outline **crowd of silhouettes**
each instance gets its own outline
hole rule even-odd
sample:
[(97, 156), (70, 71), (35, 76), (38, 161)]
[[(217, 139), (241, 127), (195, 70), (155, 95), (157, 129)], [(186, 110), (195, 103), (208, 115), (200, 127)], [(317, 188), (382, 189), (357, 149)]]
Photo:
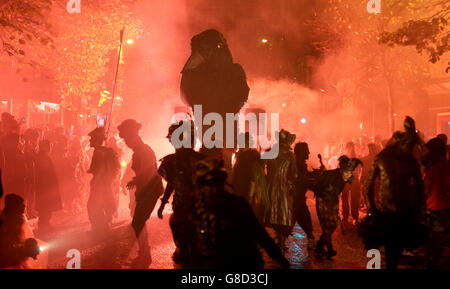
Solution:
[[(295, 142), (297, 136), (285, 130), (276, 133), (280, 154), (274, 159), (264, 159), (262, 151), (256, 148), (252, 134), (243, 133), (244, 144), (236, 148), (232, 168), (227, 168), (224, 150), (201, 148), (195, 151), (196, 127), (192, 121), (178, 122), (170, 126), (167, 138), (171, 143), (176, 129), (186, 129), (179, 139), (182, 144), (186, 139), (190, 146), (178, 148), (174, 142), (175, 152), (161, 159), (159, 167), (155, 153), (140, 137), (141, 124), (132, 119), (125, 120), (117, 128), (117, 135), (108, 139), (105, 127), (97, 127), (86, 135), (68, 133), (62, 128), (31, 128), (23, 130), (12, 115), (3, 113), (1, 125), (1, 184), (2, 211), (0, 218), (0, 267), (27, 268), (27, 258), (36, 258), (39, 254), (36, 238), (51, 239), (58, 231), (52, 224), (52, 216), (61, 212), (78, 217), (83, 210), (87, 212), (93, 234), (101, 235), (111, 231), (114, 218), (117, 218), (119, 191), (130, 191), (130, 206), (131, 223), (138, 245), (138, 257), (131, 262), (132, 268), (147, 268), (152, 262), (148, 233), (146, 223), (158, 202), (157, 217), (163, 218), (165, 206), (172, 198), (172, 213), (169, 222), (175, 246), (173, 260), (179, 267), (209, 269), (215, 268), (256, 269), (265, 267), (261, 248), (283, 268), (289, 268), (287, 242), (296, 222), (302, 228), (308, 240), (308, 249), (319, 258), (331, 259), (338, 253), (333, 245), (332, 235), (341, 224), (342, 230), (353, 227), (359, 234), (367, 249), (385, 247), (386, 268), (397, 268), (403, 252), (424, 246), (427, 258), (426, 266), (439, 268), (443, 253), (447, 245), (450, 204), (450, 175), (449, 148), (444, 134), (431, 138), (426, 144), (417, 132), (414, 120), (406, 117), (403, 131), (396, 132), (383, 146), (370, 142), (356, 154), (354, 141), (342, 146), (344, 153), (337, 158), (337, 165), (330, 153), (323, 160), (320, 154), (320, 168), (309, 169), (310, 150), (306, 142)], [(315, 208), (307, 203), (313, 200), (321, 231), (320, 238), (315, 241), (311, 211)], [(133, 153), (128, 165), (121, 165), (125, 144)], [(29, 221), (37, 219), (37, 227), (30, 228)]]

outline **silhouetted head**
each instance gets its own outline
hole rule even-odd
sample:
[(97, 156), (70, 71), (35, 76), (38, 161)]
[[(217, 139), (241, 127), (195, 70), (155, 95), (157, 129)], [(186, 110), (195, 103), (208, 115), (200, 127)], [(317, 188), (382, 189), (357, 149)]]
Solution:
[(122, 122), (117, 128), (119, 132), (119, 136), (124, 139), (124, 140), (128, 147), (133, 148), (140, 142), (139, 132), (141, 128), (143, 126), (134, 119), (127, 119)]
[(195, 170), (195, 183), (201, 188), (209, 187), (210, 188), (216, 188), (220, 189), (224, 187), (227, 177), (227, 173), (225, 169), (224, 171), (223, 165), (223, 161), (219, 160), (212, 153), (211, 155), (207, 155), (201, 160), (196, 163)]
[(296, 135), (289, 132), (283, 129), (279, 132), (279, 142), (280, 146), (289, 147), (295, 142), (296, 136)]
[(22, 215), (25, 211), (25, 203), (24, 199), (20, 196), (15, 194), (9, 194), (5, 196), (5, 198), (4, 203), (5, 201), (4, 213), (10, 215)]
[(24, 139), (29, 143), (33, 145), (37, 145), (38, 140), (40, 135), (39, 134), (38, 130), (30, 128), (26, 130), (24, 134)]
[(442, 133), (443, 134), (439, 134), (438, 133), (437, 138), (441, 139), (444, 143), (446, 145), (447, 145), (448, 139), (447, 135)]
[(305, 160), (309, 159), (310, 152), (309, 149), (308, 144), (304, 142), (300, 142), (295, 145), (294, 152), (296, 156), (297, 160)]
[(387, 146), (395, 145), (399, 147), (403, 151), (407, 153), (411, 153), (413, 149), (416, 145), (420, 143), (420, 139), (416, 130), (415, 123), (411, 117), (407, 116), (404, 122), (404, 131), (395, 131), (391, 139), (388, 143)]
[(39, 142), (39, 153), (45, 154), (49, 154), (51, 149), (51, 145), (50, 142), (46, 139), (45, 139)]
[(338, 158), (339, 165), (339, 169), (341, 170), (342, 177), (345, 182), (352, 182), (354, 178), (353, 173), (354, 170), (360, 165), (362, 165), (362, 161), (360, 159), (354, 158), (350, 158), (345, 155), (344, 155)]
[(422, 161), (423, 165), (427, 166), (435, 164), (437, 162), (446, 158), (446, 152), (447, 154), (446, 145), (442, 139), (441, 139), (437, 137), (432, 139), (426, 143), (426, 146), (428, 150), (427, 154), (423, 157)]
[(106, 138), (105, 131), (104, 127), (98, 127), (96, 128), (88, 134), (90, 137), (90, 146), (94, 148), (101, 146), (103, 146), (102, 145)]
[(20, 127), (19, 123), (16, 120), (14, 116), (6, 112), (3, 112), (1, 116), (2, 124), (2, 128), (3, 132), (8, 133), (19, 133)]
[(25, 255), (32, 258), (36, 260), (38, 255), (40, 254), (40, 248), (39, 248), (37, 240), (33, 238), (29, 238), (25, 240), (24, 248), (25, 250)]
[[(196, 135), (195, 126), (194, 122), (191, 120), (189, 121), (180, 121), (171, 125), (168, 130), (168, 133), (166, 137), (168, 138), (171, 143), (175, 146), (175, 145), (172, 141), (172, 136), (173, 136), (178, 139), (181, 143), (184, 143), (184, 141), (188, 141), (191, 149), (195, 147), (195, 141)], [(176, 133), (176, 135), (173, 134)]]

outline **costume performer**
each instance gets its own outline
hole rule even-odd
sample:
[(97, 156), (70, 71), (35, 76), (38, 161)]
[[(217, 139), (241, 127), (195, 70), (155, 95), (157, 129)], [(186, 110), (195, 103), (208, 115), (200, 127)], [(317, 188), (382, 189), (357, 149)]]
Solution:
[(313, 227), (310, 213), (306, 201), (306, 193), (308, 189), (312, 190), (317, 182), (317, 179), (323, 171), (325, 169), (323, 165), (320, 170), (308, 171), (306, 160), (308, 160), (310, 155), (308, 144), (304, 142), (300, 142), (295, 145), (294, 151), (296, 160), (298, 176), (295, 183), (295, 189), (296, 189), (294, 201), (294, 211), (295, 219), (299, 225), (307, 235), (309, 248), (314, 248), (315, 244), (315, 241), (313, 233)]
[(234, 193), (246, 199), (250, 204), (261, 223), (264, 224), (264, 220), (270, 205), (266, 176), (264, 170), (264, 161), (261, 160), (260, 153), (255, 149), (253, 149), (253, 140), (248, 132), (244, 134), (245, 142), (245, 146), (239, 149), (236, 155), (236, 162), (233, 168), (232, 185)]
[(275, 159), (269, 159), (267, 162), (267, 169), (269, 188), (270, 207), (266, 221), (266, 223), (276, 231), (276, 242), (284, 254), (285, 251), (285, 241), (291, 232), (294, 225), (293, 202), (295, 191), (295, 181), (297, 177), (297, 169), (294, 155), (292, 151), (291, 146), (296, 139), (296, 135), (284, 130), (281, 130), (278, 137), (279, 153)]
[(426, 147), (428, 148), (428, 152), (425, 156), (422, 162), (425, 167), (424, 178), (426, 202), (425, 218), (429, 233), (429, 241), (427, 245), (428, 268), (438, 268), (443, 255), (443, 251), (445, 247), (445, 238), (446, 232), (449, 232), (450, 208), (450, 162), (446, 158), (446, 143), (440, 138), (436, 137), (427, 142)]
[(359, 226), (359, 232), (368, 249), (377, 248), (381, 246), (385, 247), (387, 269), (396, 269), (403, 250), (412, 250), (421, 245), (425, 242), (426, 230), (419, 222), (419, 214), (424, 202), (424, 186), (420, 166), (412, 153), (415, 146), (421, 142), (416, 131), (414, 120), (407, 116), (404, 122), (405, 132), (396, 132), (384, 149), (376, 156), (369, 172), (364, 191), (366, 203), (369, 214)]
[[(225, 121), (226, 113), (238, 113), (248, 98), (249, 90), (247, 83), (245, 72), (240, 64), (233, 63), (233, 59), (226, 40), (222, 34), (216, 30), (211, 29), (194, 36), (191, 40), (191, 55), (182, 70), (181, 89), (182, 100), (193, 109), (195, 105), (201, 105), (203, 115), (213, 112), (220, 114)], [(231, 154), (227, 154), (225, 149), (224, 152), (225, 167), (231, 171)], [(228, 128), (237, 135), (236, 122), (233, 122), (234, 128)], [(224, 121), (224, 128), (222, 137), (220, 139), (225, 140), (225, 134), (227, 127)], [(204, 133), (209, 126), (205, 125), (200, 128)]]
[[(342, 211), (342, 223), (348, 223), (349, 215), (350, 211), (353, 221), (353, 225), (356, 225), (359, 221), (359, 210), (361, 197), (359, 196), (361, 195), (360, 177), (360, 170), (358, 169), (354, 174), (354, 178), (351, 184), (345, 185), (341, 195)], [(345, 154), (351, 158), (356, 158), (355, 145), (353, 142), (346, 143)]]
[(174, 234), (178, 235), (177, 239), (184, 240), (181, 244), (182, 257), (181, 264), (183, 268), (196, 269), (262, 269), (264, 263), (260, 250), (260, 246), (276, 261), (284, 268), (289, 267), (289, 262), (284, 258), (279, 249), (259, 222), (247, 201), (243, 198), (234, 194), (230, 194), (224, 187), (227, 176), (222, 167), (224, 163), (217, 163), (215, 157), (200, 160), (196, 167), (196, 190), (188, 199), (183, 207), (174, 214), (174, 221), (181, 222), (184, 226), (178, 226)]
[(116, 153), (110, 148), (103, 146), (103, 144), (106, 138), (104, 127), (98, 127), (89, 133), (90, 139), (90, 146), (94, 148), (94, 151), (90, 167), (88, 172), (94, 175), (90, 184), (90, 193), (87, 205), (89, 219), (92, 227), (92, 230), (100, 233), (109, 230), (112, 223), (112, 219), (115, 209), (115, 205), (113, 187), (113, 183), (120, 170), (120, 165)]
[[(332, 170), (325, 171), (320, 177), (314, 191), (316, 196), (316, 207), (318, 219), (322, 229), (322, 233), (315, 250), (316, 254), (330, 258), (337, 254), (332, 245), (332, 235), (337, 227), (339, 219), (339, 196), (344, 188), (345, 184), (352, 182), (354, 178), (353, 173), (357, 166), (363, 163), (359, 159), (353, 158), (351, 159), (344, 155), (338, 159), (339, 164), (339, 168)], [(327, 247), (327, 251), (325, 251), (325, 246)]]
[(135, 188), (135, 199), (136, 205), (132, 222), (132, 226), (134, 230), (139, 246), (138, 257), (132, 263), (132, 267), (148, 268), (151, 262), (150, 248), (148, 242), (148, 235), (146, 227), (146, 222), (149, 218), (156, 204), (158, 199), (163, 194), (163, 187), (161, 178), (157, 173), (157, 166), (155, 153), (150, 147), (143, 142), (139, 135), (139, 131), (142, 125), (133, 119), (126, 119), (118, 126), (119, 136), (124, 139), (127, 146), (133, 150), (132, 163), (132, 168), (135, 173), (135, 177), (126, 185), (130, 189)]
[(42, 140), (39, 144), (39, 152), (35, 159), (35, 174), (36, 178), (35, 182), (36, 198), (36, 209), (39, 213), (39, 219), (38, 228), (41, 233), (51, 229), (50, 220), (53, 212), (62, 209), (62, 204), (59, 183), (59, 181), (54, 164), (49, 156), (50, 150), (50, 144), (48, 140)]
[[(192, 121), (184, 124), (189, 124), (188, 130), (182, 134), (183, 138), (178, 140), (184, 141), (184, 136), (189, 137), (188, 141), (191, 145), (187, 148), (181, 147), (177, 149), (175, 153), (164, 157), (158, 171), (159, 175), (167, 181), (167, 185), (163, 196), (161, 200), (161, 204), (158, 210), (158, 217), (162, 219), (164, 215), (162, 215), (164, 208), (173, 192), (174, 192), (172, 207), (174, 214), (183, 206), (187, 197), (195, 190), (194, 178), (195, 165), (202, 157), (202, 155), (194, 150), (195, 142), (195, 126)], [(183, 121), (170, 126), (167, 137), (172, 143), (172, 136), (175, 130), (179, 129), (183, 129)], [(173, 235), (174, 241), (176, 246), (176, 250), (173, 256), (174, 261), (178, 262), (180, 258), (179, 244), (180, 240), (177, 240), (175, 235)], [(173, 231), (177, 229), (175, 227), (180, 225), (173, 221), (173, 214), (170, 220), (170, 225)]]
[(0, 215), (0, 269), (10, 268), (11, 269), (32, 269), (28, 261), (30, 257), (36, 259), (40, 252), (37, 240), (34, 237), (33, 232), (29, 224), (25, 215), (25, 200), (20, 196), (13, 194), (9, 194), (5, 196), (5, 206)]

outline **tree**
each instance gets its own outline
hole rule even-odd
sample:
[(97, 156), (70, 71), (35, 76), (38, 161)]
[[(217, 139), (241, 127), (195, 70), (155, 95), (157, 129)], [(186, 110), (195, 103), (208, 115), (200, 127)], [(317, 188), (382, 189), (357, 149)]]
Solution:
[(326, 74), (325, 80), (333, 83), (332, 87), (336, 87), (341, 80), (349, 79), (356, 85), (354, 104), (359, 102), (362, 106), (367, 105), (368, 101), (364, 99), (364, 95), (371, 95), (374, 99), (380, 94), (385, 94), (388, 114), (389, 132), (394, 131), (395, 125), (394, 119), (396, 92), (400, 86), (414, 86), (420, 83), (424, 83), (429, 77), (429, 68), (424, 60), (406, 47), (390, 47), (380, 42), (381, 36), (386, 30), (398, 29), (402, 23), (414, 17), (416, 10), (411, 6), (411, 2), (422, 2), (422, 0), (387, 0), (382, 2), (382, 9), (380, 14), (369, 14), (366, 10), (367, 0), (344, 1), (340, 0), (330, 0), (317, 13), (317, 20), (311, 22), (311, 34), (315, 36), (317, 49), (324, 51), (325, 59), (324, 70)]
[(430, 62), (435, 63), (440, 60), (441, 56), (450, 50), (450, 2), (442, 0), (434, 0), (430, 1), (415, 3), (411, 3), (412, 9), (421, 12), (421, 18), (407, 21), (403, 23), (401, 27), (391, 32), (382, 32), (380, 41), (390, 46), (398, 45), (403, 46), (414, 46), (419, 54), (425, 52), (428, 56)]
[(0, 39), (2, 44), (0, 52), (0, 60), (5, 61), (4, 55), (15, 58), (20, 63), (25, 63), (35, 65), (35, 63), (29, 61), (26, 56), (33, 43), (38, 43), (48, 48), (54, 48), (53, 43), (51, 26), (49, 23), (48, 18), (51, 12), (53, 0), (36, 0), (32, 1), (14, 0), (5, 0), (0, 2)]
[[(8, 29), (3, 30), (0, 35), (3, 45), (3, 50), (6, 54), (19, 60), (17, 70), (24, 69), (28, 64), (32, 66), (36, 74), (44, 74), (54, 80), (62, 97), (62, 106), (70, 110), (81, 111), (89, 107), (96, 106), (100, 97), (100, 93), (107, 85), (100, 79), (108, 70), (108, 62), (111, 51), (118, 49), (120, 31), (125, 27), (125, 39), (131, 38), (136, 39), (142, 32), (140, 21), (132, 16), (131, 7), (137, 0), (83, 1), (81, 13), (68, 14), (65, 1), (37, 0), (22, 1), (16, 0), (10, 0), (3, 4), (0, 16), (0, 24)], [(5, 60), (4, 55), (0, 55), (0, 59)]]

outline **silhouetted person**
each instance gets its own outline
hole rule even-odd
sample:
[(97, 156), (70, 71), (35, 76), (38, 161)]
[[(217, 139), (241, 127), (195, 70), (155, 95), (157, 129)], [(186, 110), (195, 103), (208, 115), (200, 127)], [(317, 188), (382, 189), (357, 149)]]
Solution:
[(39, 215), (39, 219), (38, 228), (40, 233), (45, 233), (51, 229), (50, 222), (52, 212), (62, 209), (60, 191), (58, 178), (54, 164), (49, 156), (50, 150), (50, 144), (48, 140), (42, 140), (39, 144), (39, 151), (35, 160), (35, 169), (36, 179), (35, 183), (36, 195), (36, 209)]
[(224, 184), (228, 174), (222, 169), (222, 163), (218, 164), (213, 157), (199, 161), (196, 167), (196, 183), (197, 187), (194, 193), (190, 195), (185, 205), (173, 215), (177, 222), (181, 222), (184, 226), (178, 226), (174, 233), (181, 242), (181, 264), (183, 268), (194, 269), (262, 269), (264, 264), (260, 250), (261, 246), (268, 254), (285, 268), (289, 267), (289, 262), (284, 258), (277, 246), (257, 219), (252, 209), (246, 200), (239, 196), (231, 194), (224, 189)]
[[(175, 144), (172, 141), (173, 133), (178, 129), (186, 131), (178, 140), (183, 142), (185, 139), (190, 146), (177, 148), (174, 154), (170, 154), (164, 157), (158, 171), (159, 175), (165, 179), (167, 184), (164, 194), (161, 200), (161, 204), (158, 210), (158, 217), (162, 219), (164, 215), (162, 215), (164, 208), (173, 192), (174, 192), (172, 207), (174, 213), (180, 209), (185, 203), (185, 201), (190, 194), (192, 194), (195, 188), (193, 175), (197, 161), (201, 159), (202, 155), (194, 150), (195, 142), (195, 127), (193, 122), (180, 122), (170, 126), (167, 137), (175, 148)], [(181, 240), (177, 240), (175, 235), (173, 235), (176, 250), (173, 256), (175, 262), (179, 262), (179, 244)], [(175, 227), (181, 225), (173, 222), (173, 215), (172, 215), (169, 222), (173, 232)], [(188, 123), (189, 128), (186, 128)], [(182, 127), (184, 123), (185, 127)]]
[(295, 183), (295, 187), (296, 191), (294, 199), (294, 211), (295, 219), (299, 225), (307, 235), (309, 248), (313, 248), (315, 245), (315, 239), (313, 233), (313, 227), (311, 217), (307, 203), (306, 194), (308, 189), (313, 189), (314, 185), (317, 181), (316, 179), (319, 177), (320, 173), (318, 170), (313, 172), (308, 171), (306, 162), (309, 158), (310, 152), (309, 153), (308, 143), (300, 142), (295, 145), (294, 150), (296, 161), (298, 176)]
[[(341, 195), (342, 207), (342, 222), (348, 222), (349, 210), (353, 219), (353, 224), (356, 225), (359, 220), (359, 211), (361, 196), (360, 189), (359, 175), (355, 173), (354, 178), (352, 182), (345, 185)], [(353, 142), (346, 143), (345, 153), (348, 157), (352, 158), (356, 158), (355, 146)], [(349, 204), (349, 197), (350, 199), (350, 207)]]
[(94, 152), (92, 158), (91, 165), (88, 172), (93, 175), (90, 185), (90, 193), (87, 205), (89, 219), (94, 232), (102, 233), (109, 230), (112, 222), (112, 218), (115, 209), (114, 194), (112, 185), (116, 177), (119, 172), (120, 166), (116, 153), (110, 148), (103, 146), (106, 137), (104, 127), (98, 127), (89, 133), (90, 139), (90, 146), (94, 148)]
[[(114, 217), (118, 219), (118, 213), (120, 194), (120, 184), (121, 174), (119, 173), (114, 181), (113, 186), (115, 204), (115, 208)], [(123, 153), (121, 149), (118, 147), (116, 139), (114, 137), (110, 137), (107, 143), (107, 147), (109, 147), (113, 149), (116, 153), (118, 157), (119, 162), (121, 162)]]
[(25, 198), (26, 165), (23, 153), (19, 150), (19, 134), (11, 133), (4, 136), (2, 146), (3, 146), (4, 160), (3, 177), (3, 181), (4, 189), (6, 194), (16, 194), (21, 196)]
[(73, 155), (69, 158), (69, 151), (72, 155), (73, 152), (69, 150), (68, 143), (64, 135), (59, 135), (59, 137), (53, 139), (59, 139), (59, 142), (53, 143), (51, 155), (52, 160), (56, 169), (56, 173), (59, 181), (61, 195), (61, 199), (63, 204), (64, 210), (69, 213), (73, 213), (73, 207), (74, 201), (77, 196), (77, 187), (75, 173), (76, 168), (77, 164), (77, 158), (74, 158)]
[(3, 114), (2, 112), (1, 118), (2, 130), (5, 135), (10, 134), (19, 134), (20, 132), (20, 126), (14, 116), (8, 113), (4, 112)]
[(35, 209), (35, 159), (37, 155), (38, 151), (39, 132), (35, 129), (30, 128), (25, 131), (24, 138), (25, 142), (23, 150), (26, 170), (25, 187), (25, 199), (27, 199), (27, 216), (31, 218), (35, 217), (31, 209)]
[(446, 146), (446, 157), (449, 162), (450, 160), (450, 145), (448, 145), (448, 139), (447, 135), (442, 133), (443, 134), (439, 134), (438, 133), (437, 138), (441, 139), (445, 144)]
[(297, 177), (297, 169), (294, 155), (292, 151), (291, 146), (296, 139), (296, 135), (284, 130), (280, 130), (278, 139), (279, 145), (279, 155), (274, 159), (267, 160), (267, 169), (269, 188), (270, 208), (265, 222), (276, 231), (276, 239), (275, 241), (284, 255), (285, 250), (285, 241), (290, 234), (294, 225), (294, 220), (293, 201), (295, 193), (295, 181)]
[(0, 226), (0, 268), (27, 268), (26, 262), (29, 257), (36, 258), (40, 251), (36, 241), (33, 237), (33, 234), (28, 224), (25, 214), (25, 202), (23, 198), (14, 194), (9, 194), (5, 196), (5, 206), (0, 216), (1, 225)]
[(64, 204), (65, 208), (73, 215), (80, 213), (81, 205), (80, 203), (82, 198), (81, 195), (82, 184), (84, 180), (84, 170), (81, 163), (82, 155), (80, 140), (76, 137), (69, 145), (67, 152), (64, 157), (65, 161), (64, 166), (64, 178), (62, 181), (60, 178), (60, 191), (64, 190), (65, 197)]
[(450, 211), (450, 163), (446, 158), (446, 146), (443, 140), (436, 137), (427, 142), (426, 145), (428, 152), (424, 157), (423, 164), (425, 166), (424, 179), (426, 203), (425, 218), (429, 231), (429, 240), (427, 248), (428, 262), (427, 266), (431, 268), (437, 268), (442, 257), (445, 244), (445, 236), (449, 229)]
[(359, 205), (365, 207), (366, 201), (365, 203), (363, 191), (364, 189), (364, 185), (367, 179), (369, 171), (371, 167), (376, 155), (377, 155), (378, 151), (377, 145), (374, 143), (370, 143), (367, 145), (368, 151), (368, 155), (367, 155), (361, 159), (363, 165), (361, 169), (360, 185), (361, 189), (361, 193), (362, 197)]
[[(316, 254), (330, 258), (336, 255), (338, 253), (333, 249), (332, 240), (332, 235), (337, 227), (339, 219), (339, 196), (344, 188), (345, 184), (352, 182), (354, 178), (353, 173), (357, 166), (361, 164), (360, 160), (352, 157), (351, 159), (344, 155), (338, 158), (339, 168), (325, 171), (320, 177), (314, 191), (316, 196), (316, 207), (318, 219), (322, 229), (322, 233), (315, 250)], [(325, 252), (325, 246), (327, 249)]]
[(245, 140), (244, 147), (240, 148), (236, 154), (236, 162), (233, 168), (232, 182), (233, 192), (247, 200), (253, 208), (256, 215), (262, 224), (264, 224), (265, 217), (271, 204), (269, 198), (266, 176), (264, 170), (264, 161), (261, 159), (260, 154), (257, 150), (253, 148), (253, 141), (250, 134), (247, 131), (244, 135)]
[(139, 267), (148, 268), (151, 262), (150, 248), (148, 242), (148, 235), (145, 222), (149, 219), (158, 199), (163, 194), (163, 187), (161, 178), (157, 173), (157, 166), (155, 153), (150, 147), (143, 142), (139, 135), (139, 131), (142, 126), (135, 120), (131, 119), (127, 119), (118, 126), (119, 136), (124, 139), (126, 145), (133, 150), (132, 163), (132, 168), (135, 173), (135, 177), (127, 184), (128, 188), (136, 188), (135, 194), (136, 206), (132, 222), (132, 226), (138, 241), (139, 249), (138, 256), (133, 262), (132, 267)]
[(423, 205), (424, 197), (424, 186), (420, 166), (412, 153), (413, 149), (420, 141), (416, 131), (414, 120), (407, 116), (404, 122), (405, 132), (395, 132), (392, 139), (376, 157), (369, 172), (364, 191), (366, 204), (369, 211), (369, 215), (360, 226), (360, 234), (369, 250), (381, 246), (385, 247), (387, 269), (396, 269), (404, 249), (411, 250), (424, 243), (424, 230), (419, 224), (420, 209)]
[(372, 143), (371, 143), (367, 145), (368, 149), (369, 152), (367, 156), (363, 157), (361, 160), (363, 164), (362, 170), (361, 173), (361, 178), (360, 180), (362, 185), (363, 183), (363, 186), (367, 178), (369, 170), (374, 160), (377, 153), (377, 148), (376, 144)]

